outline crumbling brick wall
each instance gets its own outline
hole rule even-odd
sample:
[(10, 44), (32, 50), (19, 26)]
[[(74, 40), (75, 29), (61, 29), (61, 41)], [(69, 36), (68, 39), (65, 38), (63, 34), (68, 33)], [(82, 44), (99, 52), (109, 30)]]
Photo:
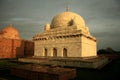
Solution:
[(24, 51), (24, 42), (22, 40), (12, 39), (0, 39), (0, 58), (10, 58), (23, 57)]
[(0, 38), (0, 58), (16, 58), (28, 56), (33, 56), (34, 52), (34, 42), (30, 41), (23, 40), (13, 39), (6, 39)]

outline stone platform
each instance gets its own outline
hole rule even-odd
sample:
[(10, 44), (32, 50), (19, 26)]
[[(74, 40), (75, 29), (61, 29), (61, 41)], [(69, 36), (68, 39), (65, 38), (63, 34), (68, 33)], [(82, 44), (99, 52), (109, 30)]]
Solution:
[(104, 57), (98, 57), (84, 58), (80, 58), (79, 57), (77, 58), (70, 57), (70, 58), (65, 57), (67, 58), (59, 57), (32, 57), (30, 58), (19, 58), (18, 61), (23, 62), (34, 63), (42, 65), (51, 66), (58, 66), (65, 67), (65, 66), (69, 67), (73, 67), (88, 68), (92, 68), (97, 69), (95, 68), (99, 69), (103, 67), (108, 63), (110, 62), (108, 58)]
[(67, 68), (53, 67), (43, 66), (31, 64), (27, 64), (29, 65), (22, 65), (11, 67), (11, 74), (16, 76), (21, 77), (28, 80), (66, 80), (73, 79), (71, 80), (75, 79), (76, 75), (76, 70), (74, 69)]

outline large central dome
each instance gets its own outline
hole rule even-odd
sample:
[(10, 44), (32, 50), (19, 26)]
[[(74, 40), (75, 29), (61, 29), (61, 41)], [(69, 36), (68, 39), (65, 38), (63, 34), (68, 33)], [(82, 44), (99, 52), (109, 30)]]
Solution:
[(75, 13), (71, 12), (64, 12), (62, 13), (61, 13), (55, 16), (52, 20), (51, 25), (51, 29), (54, 28), (62, 27), (65, 28), (63, 27), (73, 26), (75, 23), (75, 25), (79, 25), (79, 27), (85, 27), (85, 23), (82, 17), (79, 15)]

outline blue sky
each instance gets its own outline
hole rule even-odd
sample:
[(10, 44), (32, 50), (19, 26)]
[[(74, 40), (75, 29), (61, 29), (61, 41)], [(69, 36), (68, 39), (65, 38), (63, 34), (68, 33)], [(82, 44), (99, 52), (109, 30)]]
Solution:
[(43, 28), (46, 23), (51, 23), (52, 18), (57, 14), (65, 11), (66, 10), (66, 6), (69, 6), (71, 12), (74, 12), (80, 15), (84, 18), (85, 21), (87, 26), (89, 27), (91, 34), (95, 36), (97, 39), (97, 43), (98, 49), (104, 48), (111, 47), (116, 50), (120, 50), (119, 39), (120, 41), (120, 0), (0, 0), (0, 29), (1, 29), (8, 25), (12, 23), (20, 32), (21, 38), (23, 39), (27, 39), (32, 40), (32, 38), (35, 34), (40, 33), (43, 31)]

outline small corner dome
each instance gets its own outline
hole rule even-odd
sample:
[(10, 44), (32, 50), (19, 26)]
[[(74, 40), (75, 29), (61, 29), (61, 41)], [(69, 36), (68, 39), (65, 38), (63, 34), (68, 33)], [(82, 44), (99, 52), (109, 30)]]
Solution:
[(7, 26), (1, 30), (1, 35), (4, 37), (2, 38), (11, 39), (20, 39), (20, 35), (18, 30), (11, 25), (10, 25), (8, 26)]
[[(53, 18), (50, 26), (52, 30), (52, 28), (58, 28), (58, 27), (63, 27), (64, 28), (64, 27), (72, 26), (70, 25), (71, 23), (72, 22), (72, 24), (74, 25), (73, 23), (75, 23), (75, 25), (80, 27), (85, 27), (85, 22), (84, 19), (79, 15), (73, 12), (69, 12), (68, 10), (67, 12), (64, 12), (57, 15)], [(73, 21), (73, 22), (72, 21)]]
[(44, 28), (44, 30), (50, 30), (50, 24), (47, 23)]

